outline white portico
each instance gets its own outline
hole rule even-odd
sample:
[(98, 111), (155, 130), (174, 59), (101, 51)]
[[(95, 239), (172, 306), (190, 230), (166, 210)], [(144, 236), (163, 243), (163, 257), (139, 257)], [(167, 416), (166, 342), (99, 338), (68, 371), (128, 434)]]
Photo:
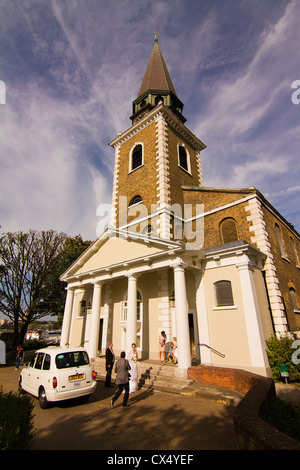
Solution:
[[(97, 240), (69, 269), (60, 279), (68, 283), (61, 340), (61, 344), (80, 342), (87, 348), (91, 357), (96, 357), (99, 352), (103, 351), (112, 340), (116, 352), (129, 350), (132, 343), (137, 342), (140, 356), (158, 359), (158, 338), (161, 330), (166, 330), (168, 341), (172, 341), (173, 336), (177, 337), (179, 355), (178, 371), (186, 371), (191, 364), (191, 354), (185, 269), (195, 270), (195, 262), (185, 254), (182, 244), (178, 243), (149, 239), (145, 236), (123, 233), (117, 230), (110, 230)], [(170, 302), (171, 295), (175, 296), (175, 309)], [(101, 337), (99, 342), (100, 327)]]

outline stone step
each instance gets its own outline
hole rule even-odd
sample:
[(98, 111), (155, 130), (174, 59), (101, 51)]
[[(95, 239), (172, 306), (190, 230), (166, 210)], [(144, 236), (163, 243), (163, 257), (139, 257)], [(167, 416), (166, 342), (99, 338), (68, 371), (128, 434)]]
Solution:
[[(235, 405), (242, 399), (243, 395), (237, 392), (217, 387), (213, 387), (194, 383), (195, 381), (188, 379), (175, 376), (176, 366), (168, 363), (164, 364), (161, 364), (153, 362), (139, 361), (138, 366), (139, 388), (150, 388), (159, 391), (184, 395), (219, 401), (226, 404), (233, 404)], [(98, 378), (105, 380), (106, 375), (105, 358), (98, 358), (92, 361), (92, 364), (97, 373)], [(112, 376), (112, 382), (114, 383), (116, 375), (113, 369)]]
[[(170, 391), (178, 393), (185, 387), (194, 382), (192, 380), (175, 376), (176, 366), (170, 363), (161, 364), (152, 362), (138, 361), (138, 366), (139, 388), (148, 387), (163, 391)], [(98, 378), (105, 379), (106, 373), (105, 362), (105, 358), (98, 358), (92, 361), (93, 366), (97, 373)], [(113, 369), (112, 376), (112, 382), (114, 382), (116, 375)]]
[(201, 398), (207, 399), (214, 400), (227, 404), (237, 405), (242, 399), (244, 395), (236, 391), (214, 386), (215, 387), (211, 387), (206, 385), (200, 385), (194, 383), (186, 387), (181, 390), (181, 394), (183, 395)]

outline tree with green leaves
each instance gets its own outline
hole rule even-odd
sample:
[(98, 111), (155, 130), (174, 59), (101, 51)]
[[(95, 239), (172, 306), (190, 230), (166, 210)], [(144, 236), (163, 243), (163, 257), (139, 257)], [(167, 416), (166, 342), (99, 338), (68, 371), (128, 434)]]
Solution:
[(39, 232), (31, 229), (28, 233), (18, 232), (0, 234), (0, 312), (6, 316), (13, 322), (14, 328), (13, 346), (22, 344), (29, 325), (33, 321), (49, 315), (58, 315), (62, 316), (65, 302), (65, 285), (59, 280), (60, 276), (90, 244), (90, 242), (83, 242), (80, 236), (74, 238), (68, 237), (63, 233), (58, 233), (52, 230)]

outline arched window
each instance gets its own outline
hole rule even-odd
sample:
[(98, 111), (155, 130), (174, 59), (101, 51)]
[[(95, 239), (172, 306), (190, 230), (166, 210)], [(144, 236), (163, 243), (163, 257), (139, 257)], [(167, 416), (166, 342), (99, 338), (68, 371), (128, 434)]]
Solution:
[(164, 103), (164, 101), (163, 97), (159, 95), (159, 97), (158, 95), (155, 99), (155, 105), (157, 106), (160, 102)]
[(221, 239), (223, 243), (227, 243), (231, 242), (239, 240), (238, 239), (237, 226), (236, 222), (234, 218), (227, 218), (222, 221), (220, 225)]
[(142, 298), (141, 293), (138, 289), (137, 294), (137, 321), (141, 321), (142, 307)]
[(178, 165), (183, 169), (191, 173), (190, 158), (189, 154), (184, 144), (178, 144)]
[(291, 237), (290, 236), (290, 241), (293, 254), (296, 264), (296, 266), (300, 267), (299, 266), (299, 262), (298, 253), (297, 253), (293, 238)]
[(284, 246), (280, 229), (278, 225), (279, 224), (275, 224), (275, 229), (278, 242), (281, 254), (282, 257), (287, 258)]
[[(141, 291), (137, 288), (137, 302), (136, 306), (137, 308), (136, 312), (137, 324), (137, 328), (136, 345), (139, 350), (142, 350), (143, 346), (143, 326), (142, 328), (143, 322), (143, 300)], [(125, 346), (125, 337), (127, 318), (127, 300), (122, 300), (121, 307), (120, 324), (123, 330), (122, 337), (123, 349)], [(123, 299), (127, 299), (128, 293), (126, 292)]]
[(154, 233), (154, 229), (152, 225), (150, 225), (150, 224), (146, 226), (143, 230), (143, 234), (151, 237)]
[(292, 305), (294, 312), (300, 313), (298, 304), (297, 299), (296, 293), (294, 288), (291, 287), (289, 290), (291, 300), (292, 304)]
[(131, 171), (132, 171), (139, 167), (143, 165), (143, 146), (140, 144), (136, 144), (131, 153), (130, 170)]
[(142, 197), (139, 195), (137, 195), (133, 197), (129, 203), (128, 207), (130, 207), (143, 201)]
[[(137, 291), (137, 322), (142, 321), (142, 314), (143, 310), (142, 295), (139, 289)], [(126, 322), (127, 320), (127, 300), (124, 300), (122, 303), (121, 308), (121, 312), (120, 321), (122, 322)], [(127, 297), (127, 292), (126, 294), (126, 299)]]
[(220, 280), (222, 281), (218, 281), (214, 284), (215, 288), (215, 292), (216, 302), (217, 307), (230, 306), (234, 306), (231, 282), (226, 280)]

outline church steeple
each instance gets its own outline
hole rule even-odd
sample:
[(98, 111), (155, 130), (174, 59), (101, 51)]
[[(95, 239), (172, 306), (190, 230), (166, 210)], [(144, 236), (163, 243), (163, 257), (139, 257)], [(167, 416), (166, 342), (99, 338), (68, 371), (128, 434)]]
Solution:
[[(159, 47), (157, 37), (155, 37), (153, 48), (137, 98), (133, 103), (132, 125), (109, 143), (115, 148), (115, 165), (112, 202), (113, 207), (111, 225), (121, 229), (167, 239), (175, 238), (175, 217), (172, 213), (171, 207), (184, 207), (184, 192), (182, 187), (188, 186), (197, 187), (203, 185), (200, 152), (206, 146), (184, 125), (185, 119), (181, 114), (183, 106), (177, 95), (169, 73)], [(137, 213), (141, 215), (136, 223), (136, 217)]]
[(157, 32), (154, 40), (154, 44), (138, 94), (138, 97), (133, 102), (133, 113), (131, 117), (132, 122), (134, 123), (145, 115), (145, 114), (158, 105), (161, 101), (175, 113), (179, 117), (182, 122), (187, 121), (182, 114), (183, 104), (179, 99), (176, 92), (158, 43)]

